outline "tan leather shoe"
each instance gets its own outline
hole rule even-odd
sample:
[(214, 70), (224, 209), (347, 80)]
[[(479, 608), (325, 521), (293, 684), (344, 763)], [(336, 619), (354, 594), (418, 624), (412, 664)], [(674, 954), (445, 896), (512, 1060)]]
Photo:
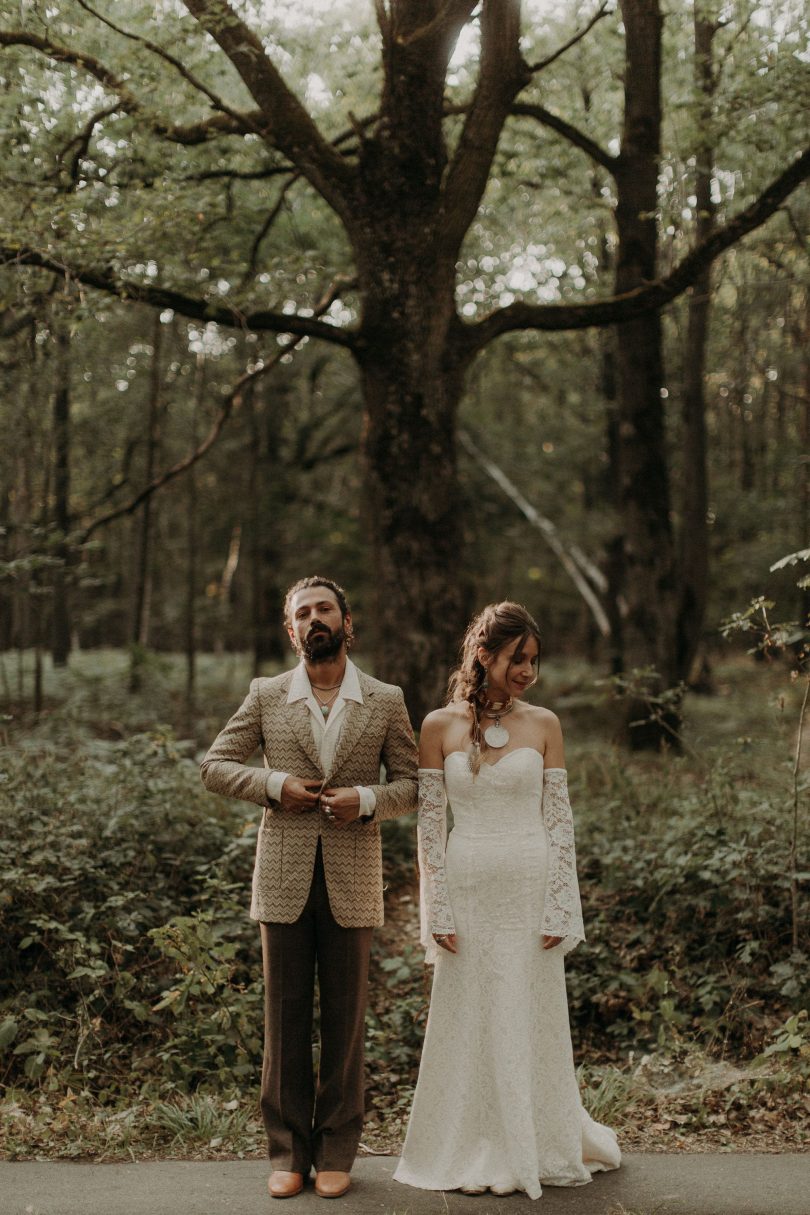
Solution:
[(275, 1170), (271, 1174), (268, 1180), (268, 1189), (272, 1198), (290, 1198), (302, 1192), (304, 1184), (304, 1179), (302, 1174), (298, 1172)]
[(321, 1198), (339, 1198), (349, 1190), (351, 1182), (350, 1173), (341, 1171), (321, 1171), (316, 1173), (315, 1184), (315, 1191)]

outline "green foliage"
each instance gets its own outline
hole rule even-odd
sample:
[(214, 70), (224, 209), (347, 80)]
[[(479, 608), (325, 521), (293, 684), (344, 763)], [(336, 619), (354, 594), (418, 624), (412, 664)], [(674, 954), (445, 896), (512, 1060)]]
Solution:
[(805, 955), (791, 950), (790, 878), (786, 868), (789, 840), (785, 811), (790, 799), (789, 773), (774, 774), (771, 786), (750, 787), (738, 765), (718, 763), (699, 780), (653, 782), (619, 761), (580, 773), (589, 789), (580, 799), (578, 846), (589, 944), (573, 955), (568, 966), (571, 1014), (594, 1045), (605, 1035), (627, 1045), (667, 1046), (691, 1035), (746, 1051), (757, 1050), (776, 1010), (800, 1006), (810, 995), (810, 972)]
[[(169, 727), (128, 736), (128, 720), (143, 721), (151, 701), (181, 721), (185, 710), (174, 693), (181, 670), (172, 659), (147, 666), (140, 696), (127, 695), (127, 654), (95, 655), (71, 672), (46, 672), (47, 712), (35, 727), (11, 721), (13, 746), (0, 752), (3, 833), (0, 848), (0, 1077), (5, 1087), (3, 1149), (10, 1154), (235, 1153), (260, 1150), (263, 1134), (254, 1116), (263, 1020), (259, 942), (245, 906), (255, 840), (254, 808), (211, 798), (200, 782), (191, 741), (178, 741)], [(570, 694), (579, 720), (568, 736), (587, 940), (567, 961), (569, 1001), (586, 1105), (629, 1133), (642, 1121), (656, 1120), (672, 1134), (714, 1132), (756, 1116), (764, 1129), (805, 1083), (810, 1068), (808, 958), (792, 948), (788, 856), (792, 783), (789, 755), (798, 689), (779, 668), (738, 662), (718, 670), (720, 696), (689, 700), (688, 756), (629, 757), (611, 748), (599, 733), (598, 716), (580, 700), (587, 673), (578, 667), (546, 665), (543, 697), (562, 711)], [(429, 1000), (430, 976), (416, 940), (414, 822), (411, 816), (384, 824), (388, 926), (375, 936), (367, 1027), (369, 1134), (395, 1149), (409, 1109)], [(247, 669), (226, 659), (200, 666), (206, 709), (196, 728), (207, 738), (235, 701)], [(807, 871), (801, 868), (800, 941), (808, 938)], [(759, 1065), (735, 1071), (727, 1061), (757, 1055)], [(801, 839), (806, 838), (805, 775), (801, 773)]]
[(254, 835), (239, 807), (220, 804), (203, 791), (196, 766), (167, 732), (137, 735), (124, 742), (87, 742), (81, 747), (24, 748), (3, 753), (3, 833), (0, 850), (3, 884), (0, 899), (0, 1008), (3, 1080), (71, 1084), (102, 1093), (132, 1084), (148, 1084), (160, 1069), (162, 1087), (189, 1088), (202, 1079), (246, 1076), (255, 1066), (260, 1049), (256, 1026), (261, 1024), (261, 1001), (256, 989), (256, 933), (245, 916), (241, 894), (248, 879)]

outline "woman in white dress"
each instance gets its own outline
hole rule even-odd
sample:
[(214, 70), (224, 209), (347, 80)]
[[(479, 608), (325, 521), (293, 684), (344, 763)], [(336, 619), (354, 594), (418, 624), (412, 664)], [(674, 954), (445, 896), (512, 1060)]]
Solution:
[[(584, 938), (561, 730), (555, 714), (521, 701), (535, 679), (540, 646), (537, 624), (521, 605), (505, 602), (485, 608), (466, 631), (460, 666), (450, 679), (450, 703), (425, 717), (420, 740), (419, 841), (424, 941), (436, 970), (420, 1068), (403, 1154), (394, 1177), (408, 1185), (428, 1189), (503, 1194), (519, 1190), (540, 1198), (543, 1184), (569, 1186), (587, 1184), (593, 1172), (619, 1167), (620, 1155), (614, 1131), (592, 1120), (582, 1106), (574, 1071), (562, 955)], [(446, 837), (447, 800), (453, 813), (453, 831)]]

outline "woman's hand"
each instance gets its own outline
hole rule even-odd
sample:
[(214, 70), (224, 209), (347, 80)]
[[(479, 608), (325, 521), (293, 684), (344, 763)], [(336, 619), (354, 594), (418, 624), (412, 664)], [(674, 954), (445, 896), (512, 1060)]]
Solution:
[(455, 933), (445, 934), (439, 934), (433, 933), (433, 940), (443, 949), (453, 954), (457, 954), (457, 938)]
[(542, 938), (542, 949), (547, 950), (552, 949), (561, 943), (563, 939), (562, 937), (547, 935), (544, 934)]

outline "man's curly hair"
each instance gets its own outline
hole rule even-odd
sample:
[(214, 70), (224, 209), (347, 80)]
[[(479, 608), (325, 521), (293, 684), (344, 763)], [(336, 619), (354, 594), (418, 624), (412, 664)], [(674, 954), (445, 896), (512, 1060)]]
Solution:
[(301, 578), (287, 590), (284, 603), (284, 625), (288, 628), (292, 627), (292, 616), (291, 607), (294, 596), (300, 591), (320, 586), (327, 588), (334, 594), (340, 608), (342, 617), (344, 621), (351, 611), (344, 589), (332, 579), (315, 575)]

